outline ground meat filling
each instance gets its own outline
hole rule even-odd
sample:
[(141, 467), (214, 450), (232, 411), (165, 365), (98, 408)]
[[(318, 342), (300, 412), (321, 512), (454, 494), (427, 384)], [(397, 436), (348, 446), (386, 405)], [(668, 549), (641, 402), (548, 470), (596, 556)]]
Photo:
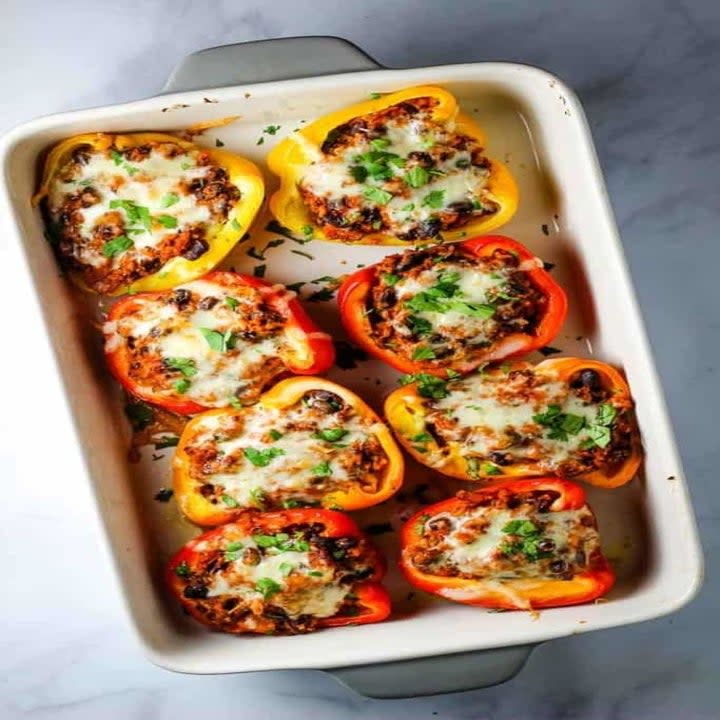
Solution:
[(121, 287), (160, 270), (168, 262), (176, 256), (195, 261), (209, 250), (206, 233), (209, 226), (226, 222), (233, 206), (240, 198), (240, 191), (230, 181), (225, 169), (214, 164), (206, 151), (186, 150), (172, 143), (157, 142), (125, 150), (110, 147), (106, 151), (81, 146), (53, 178), (46, 207), (49, 233), (62, 265), (67, 269), (80, 274), (85, 284), (100, 293), (111, 293)]
[(184, 448), (190, 462), (190, 474), (196, 484), (197, 491), (210, 502), (222, 508), (239, 506), (272, 509), (319, 505), (328, 493), (357, 489), (370, 494), (378, 492), (382, 476), (388, 465), (387, 457), (373, 430), (375, 419), (360, 416), (351, 405), (335, 394), (324, 390), (312, 390), (295, 405), (281, 410), (258, 405), (245, 414), (205, 418)]
[(270, 634), (298, 634), (314, 631), (323, 618), (340, 616), (355, 617), (365, 611), (353, 589), (373, 574), (374, 555), (366, 540), (355, 537), (328, 537), (323, 523), (289, 525), (274, 535), (268, 535), (260, 525), (244, 536), (233, 524), (225, 526), (225, 532), (196, 548), (198, 553), (176, 567), (175, 574), (186, 606), (191, 605), (194, 612), (215, 629), (226, 632), (250, 632)]
[(527, 578), (545, 578), (559, 580), (572, 580), (575, 575), (601, 569), (603, 562), (595, 517), (587, 506), (571, 511), (550, 511), (559, 494), (550, 490), (516, 493), (506, 489), (480, 498), (464, 493), (459, 495), (462, 501), (455, 509), (432, 516), (422, 516), (416, 529), (419, 539), (412, 549), (411, 562), (421, 571), (428, 574), (477, 580), (509, 580)]
[(505, 250), (497, 249), (490, 255), (481, 259), (464, 254), (458, 245), (442, 245), (420, 250), (410, 250), (398, 255), (388, 256), (380, 263), (367, 301), (366, 312), (376, 342), (401, 356), (414, 361), (420, 360), (443, 367), (449, 362), (459, 365), (470, 364), (487, 355), (488, 349), (508, 335), (519, 333), (533, 335), (546, 310), (548, 298), (534, 284), (516, 256)]
[(415, 98), (374, 113), (355, 118), (331, 131), (322, 145), (320, 158), (310, 165), (299, 185), (299, 190), (315, 224), (320, 225), (327, 237), (355, 243), (371, 233), (385, 232), (407, 241), (429, 240), (445, 230), (457, 229), (474, 219), (495, 214), (500, 208), (488, 189), (491, 165), (477, 139), (454, 132), (453, 123), (434, 120), (431, 112), (438, 102), (432, 98)]
[(133, 312), (105, 325), (108, 351), (113, 351), (122, 343), (128, 355), (128, 374), (133, 383), (155, 395), (177, 398), (178, 395), (208, 407), (252, 404), (275, 378), (287, 369), (283, 360), (288, 350), (284, 332), (286, 320), (282, 314), (268, 305), (259, 291), (249, 286), (238, 285), (230, 287), (195, 281), (155, 298), (142, 300)]
[[(452, 451), (460, 451), (470, 477), (502, 474), (503, 466), (521, 463), (531, 465), (539, 471), (570, 477), (599, 469), (611, 469), (623, 463), (632, 453), (636, 427), (631, 401), (618, 397), (604, 385), (600, 374), (591, 369), (579, 370), (567, 382), (559, 381), (554, 374), (524, 369), (504, 372), (482, 373), (448, 382), (436, 398), (427, 400), (426, 433), (440, 445), (435, 456), (428, 455), (429, 463), (440, 465)], [(417, 443), (424, 452), (426, 442)]]

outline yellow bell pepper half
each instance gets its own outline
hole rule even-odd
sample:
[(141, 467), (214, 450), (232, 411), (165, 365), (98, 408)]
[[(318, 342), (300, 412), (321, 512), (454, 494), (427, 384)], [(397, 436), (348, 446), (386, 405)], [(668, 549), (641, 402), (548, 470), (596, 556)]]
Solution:
[[(431, 98), (437, 101), (431, 112), (432, 120), (439, 122), (453, 121), (457, 134), (467, 135), (485, 146), (485, 134), (472, 118), (460, 112), (455, 97), (442, 88), (430, 86), (418, 86), (364, 101), (326, 115), (297, 131), (277, 145), (267, 156), (269, 169), (280, 178), (280, 188), (269, 199), (270, 210), (279, 223), (299, 237), (309, 236), (311, 227), (314, 238), (338, 242), (336, 238), (328, 237), (314, 221), (298, 189), (307, 167), (320, 155), (322, 145), (331, 131), (358, 117), (378, 112), (406, 101), (421, 98)], [(490, 176), (487, 195), (500, 206), (497, 212), (477, 219), (455, 229), (442, 231), (442, 240), (449, 241), (485, 233), (506, 223), (513, 217), (518, 205), (518, 188), (508, 169), (497, 160), (490, 160)], [(407, 245), (408, 242), (386, 232), (375, 232), (364, 236), (360, 244), (395, 245)]]
[[(52, 183), (56, 175), (67, 163), (78, 148), (85, 147), (98, 151), (105, 151), (112, 147), (120, 151), (153, 143), (173, 143), (185, 151), (200, 150), (211, 158), (212, 162), (225, 170), (231, 183), (239, 190), (240, 196), (231, 209), (225, 222), (207, 226), (204, 238), (210, 248), (197, 259), (192, 260), (179, 256), (172, 257), (156, 271), (113, 291), (112, 295), (150, 291), (166, 290), (199, 277), (216, 267), (246, 233), (261, 206), (264, 196), (264, 183), (260, 170), (252, 162), (225, 150), (213, 148), (201, 148), (194, 144), (169, 134), (149, 132), (127, 134), (88, 133), (65, 139), (52, 148), (47, 157), (39, 190), (33, 198), (33, 204), (37, 205), (47, 197)], [(79, 273), (71, 271), (70, 276), (81, 287), (89, 289)]]

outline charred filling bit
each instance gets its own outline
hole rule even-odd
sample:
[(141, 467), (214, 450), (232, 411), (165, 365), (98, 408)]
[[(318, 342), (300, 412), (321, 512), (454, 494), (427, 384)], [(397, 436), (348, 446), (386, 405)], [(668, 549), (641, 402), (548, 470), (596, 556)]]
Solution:
[(320, 158), (309, 166), (299, 185), (299, 190), (314, 221), (329, 237), (352, 242), (372, 233), (387, 232), (407, 241), (426, 240), (436, 237), (441, 231), (462, 227), (471, 220), (496, 213), (500, 208), (488, 189), (491, 165), (478, 141), (472, 137), (456, 133), (451, 122), (440, 122), (432, 118), (437, 101), (431, 98), (416, 98), (370, 114), (355, 118), (331, 131), (322, 146)]
[(184, 604), (202, 621), (218, 630), (237, 633), (294, 634), (310, 632), (317, 629), (324, 617), (356, 617), (366, 611), (354, 590), (374, 573), (374, 552), (365, 539), (354, 537), (329, 537), (322, 523), (289, 525), (270, 535), (260, 524), (245, 535), (234, 525), (226, 525), (223, 533), (207, 541), (175, 569), (176, 583)]
[(533, 283), (515, 255), (505, 250), (497, 249), (487, 256), (480, 258), (464, 254), (459, 246), (443, 245), (386, 257), (378, 266), (365, 310), (375, 339), (384, 347), (408, 359), (427, 362), (440, 366), (471, 363), (486, 355), (489, 348), (508, 335), (520, 333), (533, 335), (545, 311), (548, 299)]
[(469, 579), (508, 580), (524, 578), (545, 578), (571, 581), (575, 575), (599, 569), (603, 564), (595, 517), (587, 506), (571, 511), (556, 511), (551, 509), (560, 494), (549, 489), (518, 493), (506, 489), (479, 497), (463, 493), (459, 495), (461, 502), (451, 510), (431, 516), (422, 516), (416, 529), (418, 540), (412, 549), (411, 561), (418, 569), (428, 574)]
[(284, 333), (286, 320), (282, 313), (269, 305), (255, 288), (239, 285), (228, 287), (197, 281), (163, 294), (162, 299), (139, 299), (132, 312), (106, 325), (107, 348), (111, 351), (122, 345), (128, 356), (128, 374), (133, 383), (153, 394), (175, 398), (179, 396), (209, 407), (249, 404), (256, 401), (263, 389), (286, 368), (283, 359), (289, 350)]
[(241, 415), (205, 418), (184, 449), (190, 460), (190, 473), (196, 484), (196, 490), (210, 502), (222, 508), (249, 507), (269, 509), (319, 505), (329, 492), (358, 490), (368, 493), (376, 493), (389, 460), (373, 431), (374, 419), (360, 416), (351, 405), (334, 393), (324, 390), (313, 390), (305, 394), (298, 404), (280, 410), (260, 404)]
[(442, 393), (433, 388), (436, 397), (427, 399), (428, 440), (435, 439), (441, 447), (429, 456), (431, 464), (440, 464), (452, 451), (459, 452), (465, 461), (468, 474), (472, 477), (502, 474), (504, 466), (520, 463), (530, 465), (541, 471), (570, 476), (619, 465), (631, 455), (636, 429), (631, 400), (619, 396), (604, 384), (601, 375), (593, 369), (578, 370), (567, 382), (558, 380), (555, 375), (535, 372), (531, 369), (513, 370), (506, 374), (497, 370), (443, 383)]
[(49, 230), (61, 262), (69, 270), (80, 273), (85, 283), (97, 292), (110, 293), (145, 276), (158, 272), (168, 261), (178, 256), (195, 261), (209, 250), (207, 227), (226, 222), (232, 208), (240, 198), (240, 192), (231, 182), (225, 169), (214, 164), (206, 151), (186, 150), (172, 143), (158, 142), (124, 150), (111, 147), (104, 151), (81, 146), (59, 170), (51, 183), (46, 210)]

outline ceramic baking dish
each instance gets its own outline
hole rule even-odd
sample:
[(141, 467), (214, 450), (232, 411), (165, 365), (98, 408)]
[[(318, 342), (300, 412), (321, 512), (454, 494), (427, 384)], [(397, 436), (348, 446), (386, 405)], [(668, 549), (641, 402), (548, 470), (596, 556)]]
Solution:
[[(299, 38), (214, 48), (189, 57), (178, 68), (161, 96), (130, 103), (45, 117), (15, 129), (1, 140), (2, 206), (11, 237), (24, 247), (29, 282), (34, 284), (74, 419), (76, 432), (135, 629), (151, 661), (169, 669), (196, 674), (301, 668), (326, 669), (366, 694), (388, 697), (463, 689), (500, 682), (518, 670), (535, 644), (558, 637), (641, 621), (674, 611), (690, 600), (700, 585), (702, 560), (684, 478), (662, 396), (584, 114), (577, 97), (557, 78), (537, 68), (507, 63), (481, 63), (403, 70), (382, 69), (354, 46), (333, 38)], [(170, 552), (198, 531), (180, 518), (174, 505), (152, 501), (157, 488), (168, 483), (169, 454), (144, 449), (140, 463), (128, 462), (128, 440), (121, 400), (103, 365), (100, 339), (91, 322), (93, 311), (58, 273), (37, 212), (28, 202), (37, 181), (38, 158), (57, 140), (77, 133), (96, 131), (175, 130), (203, 120), (238, 114), (236, 122), (204, 135), (199, 141), (213, 145), (216, 139), (261, 164), (271, 145), (305, 120), (381, 92), (422, 84), (438, 84), (452, 91), (488, 132), (490, 155), (506, 161), (519, 181), (522, 201), (517, 216), (503, 229), (556, 266), (553, 272), (569, 293), (572, 314), (555, 344), (565, 353), (598, 357), (624, 368), (634, 394), (647, 457), (643, 474), (619, 491), (588, 490), (599, 519), (605, 551), (615, 566), (619, 581), (605, 603), (527, 613), (491, 613), (413, 594), (397, 573), (388, 579), (396, 610), (389, 622), (292, 637), (235, 637), (207, 632), (180, 614), (162, 588), (161, 569)], [(267, 252), (267, 277), (286, 283), (346, 273), (358, 264), (373, 262), (393, 249), (312, 243), (301, 248), (309, 257), (292, 252), (300, 247), (290, 241)], [(364, 394), (377, 407), (383, 394), (396, 385), (397, 374), (373, 361), (358, 361), (355, 368), (333, 370), (330, 376)], [(334, 302), (309, 303), (312, 314), (330, 333), (341, 336)], [(393, 500), (359, 517), (361, 525), (378, 519), (397, 527), (402, 506)], [(256, 265), (242, 244), (223, 266), (249, 271)], [(267, 216), (252, 231), (249, 245), (262, 246), (274, 234), (263, 231)], [(421, 468), (408, 467), (408, 494), (426, 479)], [(396, 556), (394, 533), (377, 537), (391, 557)], [(257, 144), (268, 124), (280, 124), (281, 131)], [(438, 497), (447, 489), (438, 486), (428, 492)]]

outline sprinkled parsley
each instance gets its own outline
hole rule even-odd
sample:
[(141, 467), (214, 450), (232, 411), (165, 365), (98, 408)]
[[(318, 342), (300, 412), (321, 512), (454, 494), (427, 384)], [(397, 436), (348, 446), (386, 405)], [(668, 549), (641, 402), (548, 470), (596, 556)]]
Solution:
[(224, 333), (208, 328), (198, 328), (211, 349), (220, 352), (226, 352), (235, 346), (236, 339), (232, 332), (229, 330)]
[(126, 236), (122, 235), (114, 238), (104, 244), (101, 251), (103, 255), (108, 258), (111, 258), (118, 254), (127, 250), (134, 246), (134, 241)]
[(267, 600), (282, 590), (282, 586), (274, 580), (266, 577), (262, 577), (257, 580), (255, 588), (257, 592), (261, 593), (264, 599)]
[(366, 187), (363, 192), (363, 196), (370, 201), (382, 206), (386, 205), (393, 197), (391, 193), (376, 187)]

